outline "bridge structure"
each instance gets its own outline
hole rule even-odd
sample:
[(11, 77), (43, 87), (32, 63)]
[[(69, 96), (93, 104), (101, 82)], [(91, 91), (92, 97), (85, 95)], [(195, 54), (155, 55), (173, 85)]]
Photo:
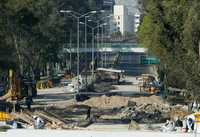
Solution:
[[(126, 74), (135, 76), (146, 73), (151, 73), (152, 66), (155, 66), (155, 64), (159, 64), (159, 61), (151, 61), (153, 58), (148, 56), (148, 49), (143, 47), (137, 43), (113, 42), (111, 43), (103, 43), (95, 44), (95, 48), (92, 50), (92, 45), (90, 44), (87, 45), (87, 48), (84, 47), (84, 43), (79, 49), (79, 52), (83, 58), (80, 59), (80, 66), (84, 67), (84, 62), (91, 62), (92, 58), (92, 51), (93, 51), (94, 51), (96, 62), (97, 60), (97, 67), (108, 68), (124, 69)], [(71, 45), (71, 47), (76, 47), (74, 48), (70, 48), (69, 44), (67, 44), (67, 48), (66, 46), (63, 51), (66, 53), (72, 54), (76, 55), (77, 53), (76, 45)], [(148, 59), (152, 59), (150, 61)], [(156, 57), (155, 60), (157, 60)]]

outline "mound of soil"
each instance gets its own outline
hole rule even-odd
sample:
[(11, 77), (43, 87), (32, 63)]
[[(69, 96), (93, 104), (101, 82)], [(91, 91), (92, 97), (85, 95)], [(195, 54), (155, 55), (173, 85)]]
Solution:
[(154, 104), (160, 106), (166, 105), (159, 96), (155, 96), (155, 95), (148, 97), (130, 97), (114, 96), (108, 97), (104, 95), (105, 96), (98, 97), (94, 97), (90, 99), (83, 102), (84, 105), (89, 105), (87, 106), (95, 107), (101, 109), (106, 109), (107, 107), (107, 109), (111, 108), (109, 109), (116, 108), (120, 108), (124, 106), (128, 106), (131, 101), (136, 103), (137, 105), (148, 104)]

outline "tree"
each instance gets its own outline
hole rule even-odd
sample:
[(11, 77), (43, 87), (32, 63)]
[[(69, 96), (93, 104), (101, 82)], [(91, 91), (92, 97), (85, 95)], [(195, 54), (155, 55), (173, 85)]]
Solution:
[[(195, 96), (200, 89), (200, 80), (199, 72), (200, 68), (199, 61), (198, 49), (200, 37), (199, 21), (200, 13), (198, 9), (200, 2), (197, 0), (192, 1), (182, 0), (144, 0), (144, 9), (145, 9), (143, 22), (139, 30), (139, 34), (140, 42), (149, 49), (150, 52), (155, 55), (161, 59), (161, 65), (165, 65), (167, 66), (167, 79), (169, 86), (180, 88), (185, 88)], [(163, 68), (162, 66), (159, 68)]]
[[(78, 12), (83, 13), (91, 9), (95, 9), (94, 0), (86, 1), (78, 0), (75, 3), (74, 0), (59, 0), (55, 1), (43, 0), (1, 0), (0, 3), (0, 40), (0, 46), (1, 52), (3, 52), (8, 56), (13, 56), (11, 60), (13, 62), (15, 62), (16, 70), (17, 68), (22, 75), (25, 72), (29, 72), (34, 75), (37, 70), (44, 68), (47, 62), (54, 63), (59, 61), (59, 51), (63, 48), (64, 42), (70, 36), (64, 36), (64, 31), (68, 32), (72, 29), (75, 33), (76, 25), (71, 18), (67, 18), (59, 12), (62, 9), (69, 9), (74, 10)], [(12, 64), (9, 62), (5, 63), (5, 61), (1, 64)], [(64, 29), (69, 27), (69, 30)], [(0, 55), (2, 57), (3, 54)]]

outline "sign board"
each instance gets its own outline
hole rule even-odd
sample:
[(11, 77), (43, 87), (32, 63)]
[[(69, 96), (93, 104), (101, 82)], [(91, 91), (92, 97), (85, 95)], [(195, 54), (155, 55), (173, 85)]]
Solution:
[(141, 56), (140, 64), (147, 65), (149, 65), (160, 64), (160, 60), (158, 58), (152, 57)]

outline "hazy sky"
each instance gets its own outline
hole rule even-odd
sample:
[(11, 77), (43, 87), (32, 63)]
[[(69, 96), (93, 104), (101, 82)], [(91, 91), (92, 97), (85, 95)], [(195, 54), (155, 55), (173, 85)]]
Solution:
[(128, 10), (130, 13), (134, 13), (138, 12), (138, 0), (115, 0), (115, 4), (122, 5), (123, 5), (127, 6)]

